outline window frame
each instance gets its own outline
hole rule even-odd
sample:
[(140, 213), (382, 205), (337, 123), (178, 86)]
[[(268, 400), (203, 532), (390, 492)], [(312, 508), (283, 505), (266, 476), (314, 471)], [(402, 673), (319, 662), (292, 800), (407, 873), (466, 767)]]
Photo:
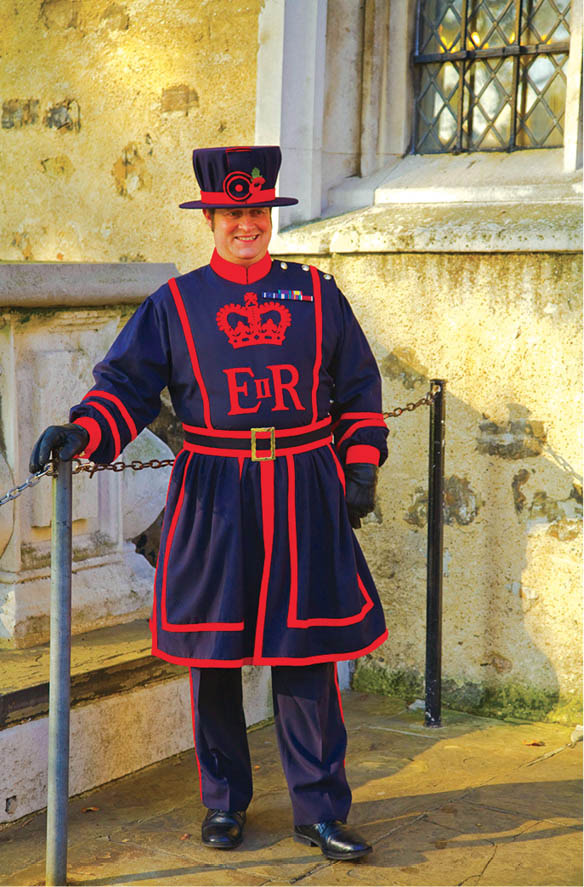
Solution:
[[(468, 48), (469, 8), (473, 0), (463, 0), (460, 30), (460, 43), (462, 48), (452, 52), (447, 50), (443, 52), (420, 52), (422, 11), (421, 6), (422, 0), (417, 1), (415, 46), (412, 55), (412, 62), (415, 69), (415, 81), (421, 77), (424, 65), (454, 63), (458, 74), (458, 101), (456, 127), (456, 140), (453, 148), (442, 151), (431, 152), (415, 151), (418, 144), (418, 118), (417, 107), (413, 111), (412, 140), (412, 153), (472, 153), (497, 150), (529, 150), (548, 147), (544, 145), (517, 146), (518, 126), (518, 113), (517, 106), (520, 84), (522, 58), (564, 54), (570, 56), (570, 39), (550, 43), (536, 44), (522, 43), (523, 17), (525, 0), (514, 0), (514, 27), (515, 39), (512, 43), (486, 48)], [(465, 80), (468, 66), (476, 61), (508, 58), (513, 59), (512, 85), (510, 94), (510, 123), (509, 144), (504, 147), (495, 148), (467, 147), (463, 146), (465, 117), (464, 105), (465, 97)], [(570, 14), (576, 4), (572, 0)]]
[[(299, 206), (274, 211), (274, 229), (277, 234), (285, 228), (377, 204), (376, 193), (388, 177), (398, 185), (400, 164), (411, 155), (414, 118), (414, 50), (417, 0), (364, 0), (364, 48), (361, 78), (361, 129), (359, 175), (348, 178), (340, 185), (322, 194), (322, 134), (323, 130), (327, 0), (265, 0), (259, 19), (255, 139), (257, 144), (281, 144), (283, 156), (280, 191), (300, 198)], [(564, 148), (541, 149), (548, 153), (561, 152), (563, 173), (573, 173), (582, 166), (582, 5), (574, 1), (571, 13), (564, 135)], [(477, 151), (470, 156), (482, 165), (486, 158), (505, 158), (522, 152)], [(415, 155), (421, 163), (452, 154)], [(457, 183), (454, 177), (450, 183), (454, 189)]]

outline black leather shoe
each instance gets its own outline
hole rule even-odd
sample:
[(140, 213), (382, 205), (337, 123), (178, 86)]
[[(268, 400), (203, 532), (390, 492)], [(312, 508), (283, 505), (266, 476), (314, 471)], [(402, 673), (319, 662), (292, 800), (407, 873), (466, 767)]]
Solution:
[(206, 846), (227, 850), (235, 848), (241, 843), (246, 816), (245, 812), (231, 812), (209, 809), (202, 824), (202, 843)]
[(323, 854), (328, 858), (338, 860), (351, 860), (359, 858), (371, 852), (372, 848), (359, 834), (351, 830), (343, 823), (337, 820), (331, 820), (309, 825), (294, 826), (295, 839), (301, 842), (308, 843), (314, 846), (319, 846)]

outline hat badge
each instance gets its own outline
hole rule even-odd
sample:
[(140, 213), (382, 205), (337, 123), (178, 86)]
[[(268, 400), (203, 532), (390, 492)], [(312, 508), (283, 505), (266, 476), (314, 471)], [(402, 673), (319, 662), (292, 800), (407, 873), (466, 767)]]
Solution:
[(253, 176), (243, 171), (235, 171), (226, 176), (223, 183), (223, 192), (234, 201), (244, 201), (261, 189), (262, 185), (265, 184), (265, 178), (259, 174), (259, 171), (256, 166), (252, 171)]

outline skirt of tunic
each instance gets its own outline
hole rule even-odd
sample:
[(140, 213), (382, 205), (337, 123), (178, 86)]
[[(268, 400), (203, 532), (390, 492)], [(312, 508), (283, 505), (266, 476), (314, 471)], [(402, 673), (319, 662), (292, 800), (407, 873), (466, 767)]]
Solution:
[(205, 455), (184, 448), (177, 457), (170, 480), (155, 581), (154, 607), (151, 622), (154, 655), (183, 665), (238, 667), (245, 664), (305, 664), (355, 658), (377, 648), (387, 637), (383, 613), (375, 586), (347, 516), (343, 471), (330, 443), (308, 452), (279, 456), (273, 461), (253, 462), (249, 458)]

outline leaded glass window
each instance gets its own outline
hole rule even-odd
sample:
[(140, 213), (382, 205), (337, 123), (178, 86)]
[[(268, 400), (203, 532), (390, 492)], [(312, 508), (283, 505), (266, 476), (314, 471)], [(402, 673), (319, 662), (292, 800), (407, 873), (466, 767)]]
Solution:
[(436, 153), (554, 147), (562, 146), (566, 89), (566, 70), (569, 47), (569, 0), (418, 0), (415, 50), (413, 59), (415, 70), (415, 120), (413, 144), (415, 153)]

